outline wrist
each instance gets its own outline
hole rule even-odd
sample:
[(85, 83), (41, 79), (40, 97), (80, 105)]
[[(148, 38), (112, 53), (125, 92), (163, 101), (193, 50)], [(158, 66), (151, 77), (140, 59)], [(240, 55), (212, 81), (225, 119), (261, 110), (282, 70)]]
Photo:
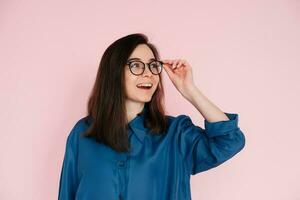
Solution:
[(197, 97), (197, 93), (201, 92), (200, 91), (199, 89), (196, 85), (192, 84), (194, 85), (190, 85), (187, 89), (186, 87), (186, 94), (184, 95), (187, 99), (191, 101), (196, 95)]

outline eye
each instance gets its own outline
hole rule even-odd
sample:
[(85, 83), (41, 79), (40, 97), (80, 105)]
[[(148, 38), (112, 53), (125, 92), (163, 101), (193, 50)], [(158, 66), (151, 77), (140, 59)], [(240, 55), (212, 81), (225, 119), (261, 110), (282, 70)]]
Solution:
[(130, 67), (141, 68), (143, 67), (143, 64), (139, 62), (131, 62), (130, 65)]
[(151, 63), (151, 65), (150, 66), (154, 68), (155, 68), (159, 67), (157, 63)]
[(158, 68), (162, 67), (160, 62), (155, 61), (151, 63), (150, 66), (152, 68)]

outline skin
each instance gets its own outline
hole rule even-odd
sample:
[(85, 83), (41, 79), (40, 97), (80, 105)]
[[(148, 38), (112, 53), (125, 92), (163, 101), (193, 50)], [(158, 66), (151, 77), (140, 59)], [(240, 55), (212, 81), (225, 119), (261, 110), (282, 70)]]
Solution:
[[(193, 78), (191, 65), (187, 61), (183, 59), (177, 59), (173, 60), (167, 59), (166, 60), (162, 60), (164, 64), (163, 67), (169, 78), (179, 93), (195, 107), (207, 121), (212, 122), (225, 121), (229, 120), (225, 113), (208, 99), (200, 90), (195, 84)], [(125, 70), (126, 98), (126, 102), (127, 118), (129, 122), (134, 118), (135, 118), (137, 114), (141, 112), (143, 108), (145, 103), (150, 101), (157, 87), (160, 80), (158, 75), (153, 75), (147, 67), (146, 68), (143, 74), (138, 76), (134, 75), (130, 72), (130, 70), (127, 65)], [(154, 57), (154, 56), (150, 48), (146, 44), (138, 45), (129, 58), (140, 58), (144, 63), (148, 63), (149, 59)], [(153, 87), (149, 90), (142, 90), (136, 87), (137, 83), (148, 82), (153, 83)]]
[[(141, 112), (143, 108), (145, 103), (150, 101), (154, 93), (158, 86), (159, 82), (159, 75), (153, 75), (147, 66), (143, 74), (137, 76), (131, 73), (127, 64), (125, 67), (125, 74), (126, 102), (125, 102), (127, 113), (127, 118), (130, 122), (137, 114)], [(140, 58), (143, 63), (149, 63), (149, 59), (155, 58), (150, 48), (146, 44), (142, 44), (137, 46), (128, 59), (133, 58)], [(146, 82), (151, 82), (153, 85), (150, 90), (143, 90), (136, 87), (137, 84)]]

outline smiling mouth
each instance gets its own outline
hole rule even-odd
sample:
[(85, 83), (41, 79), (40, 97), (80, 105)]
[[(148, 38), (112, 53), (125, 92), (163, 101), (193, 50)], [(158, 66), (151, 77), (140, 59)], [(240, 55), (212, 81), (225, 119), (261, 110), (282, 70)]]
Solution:
[(152, 88), (153, 86), (153, 84), (151, 83), (141, 83), (136, 86), (136, 87), (140, 89), (143, 89), (148, 90)]
[(142, 86), (137, 86), (137, 88), (145, 90), (149, 90), (153, 87), (151, 86), (152, 87)]

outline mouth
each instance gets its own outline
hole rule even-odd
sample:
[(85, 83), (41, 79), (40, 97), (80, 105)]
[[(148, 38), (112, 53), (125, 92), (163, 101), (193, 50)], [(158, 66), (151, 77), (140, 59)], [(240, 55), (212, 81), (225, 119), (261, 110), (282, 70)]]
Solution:
[(141, 84), (137, 84), (136, 87), (140, 89), (146, 90), (150, 90), (153, 86), (153, 84), (151, 83), (139, 83)]

